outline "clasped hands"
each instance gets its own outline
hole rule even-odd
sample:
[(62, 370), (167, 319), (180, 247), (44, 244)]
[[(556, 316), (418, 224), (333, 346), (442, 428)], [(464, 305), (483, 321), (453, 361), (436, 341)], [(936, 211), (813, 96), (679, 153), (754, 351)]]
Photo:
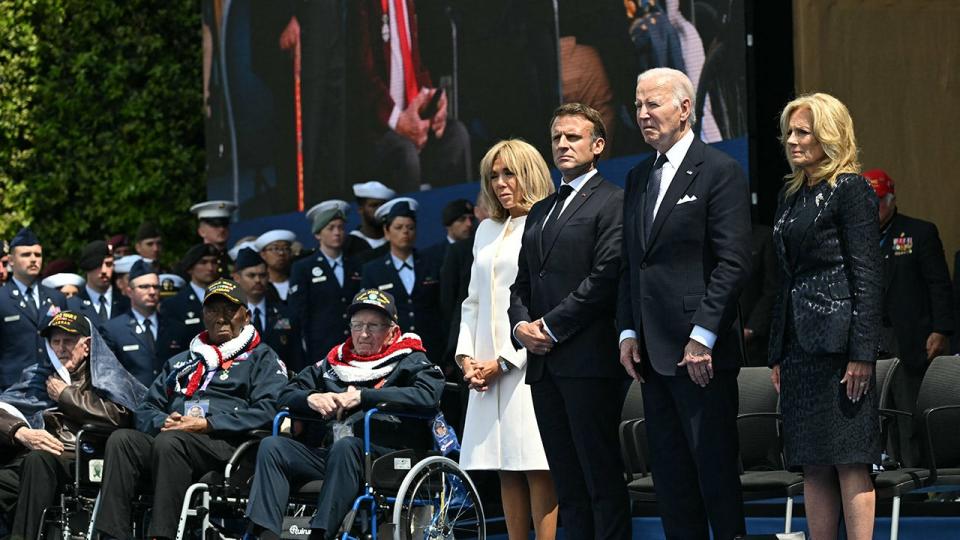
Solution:
[(177, 411), (173, 412), (165, 419), (160, 431), (183, 431), (193, 433), (205, 433), (209, 431), (209, 425), (205, 417), (185, 416)]
[(325, 418), (329, 418), (334, 417), (339, 420), (344, 418), (349, 412), (360, 405), (360, 390), (351, 385), (344, 392), (338, 393), (334, 392), (318, 393), (314, 393), (309, 396), (307, 401), (310, 408)]
[(468, 384), (470, 389), (482, 392), (488, 390), (490, 385), (499, 378), (502, 373), (498, 359), (483, 361), (477, 360), (468, 356), (463, 356), (461, 364), (464, 374), (463, 378)]
[[(683, 351), (683, 358), (676, 366), (681, 367), (686, 366), (688, 374), (693, 382), (702, 387), (706, 387), (714, 375), (712, 364), (712, 350), (694, 339), (689, 339)], [(636, 338), (624, 338), (620, 344), (620, 362), (630, 377), (639, 382), (644, 382), (639, 373), (638, 367), (642, 359)]]

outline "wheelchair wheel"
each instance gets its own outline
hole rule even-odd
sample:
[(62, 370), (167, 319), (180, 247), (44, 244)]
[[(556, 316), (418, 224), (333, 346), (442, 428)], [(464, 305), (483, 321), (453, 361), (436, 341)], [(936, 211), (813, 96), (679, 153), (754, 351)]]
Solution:
[(431, 456), (417, 463), (404, 478), (398, 492), (393, 512), (393, 522), (395, 529), (395, 540), (421, 540), (486, 539), (486, 531), (483, 511), (479, 495), (470, 477), (451, 459), (440, 456)]

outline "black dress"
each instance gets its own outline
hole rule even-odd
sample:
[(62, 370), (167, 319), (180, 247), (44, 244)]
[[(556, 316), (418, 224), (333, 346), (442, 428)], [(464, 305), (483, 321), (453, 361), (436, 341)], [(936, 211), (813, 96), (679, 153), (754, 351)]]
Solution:
[[(804, 465), (866, 464), (879, 462), (881, 451), (878, 412), (878, 391), (874, 375), (869, 390), (861, 400), (855, 403), (846, 397), (846, 384), (840, 384), (850, 357), (846, 354), (811, 354), (805, 351), (798, 340), (790, 301), (786, 301), (787, 308), (783, 333), (783, 353), (780, 358), (781, 374), (781, 407), (784, 425), (784, 447), (787, 466), (794, 469)], [(788, 256), (796, 253), (804, 239), (804, 233), (819, 214), (818, 196), (822, 201), (830, 189), (825, 181), (811, 188), (803, 186), (781, 224), (783, 244)]]

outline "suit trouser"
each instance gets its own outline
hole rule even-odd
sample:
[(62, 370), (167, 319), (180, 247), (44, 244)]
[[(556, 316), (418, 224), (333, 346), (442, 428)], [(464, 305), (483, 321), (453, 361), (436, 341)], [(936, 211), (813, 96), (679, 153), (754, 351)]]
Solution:
[(203, 434), (174, 431), (162, 432), (155, 437), (132, 429), (120, 429), (108, 438), (105, 455), (103, 479), (100, 494), (100, 509), (96, 517), (96, 527), (99, 532), (117, 538), (132, 538), (132, 508), (139, 486), (153, 478), (153, 503), (148, 537), (171, 538), (175, 536), (184, 495), (191, 484), (210, 471), (223, 469), (236, 448), (235, 444)]
[(565, 378), (552, 376), (546, 368), (542, 379), (531, 384), (532, 399), (544, 449), (557, 492), (560, 516), (566, 539), (632, 539), (629, 501), (620, 451), (618, 428), (622, 408), (628, 386), (624, 379), (592, 378)]
[[(897, 416), (894, 426), (890, 434), (890, 445), (897, 460), (905, 467), (916, 467), (920, 465), (921, 459), (920, 429), (916, 418)], [(909, 371), (902, 364), (890, 381), (890, 388), (891, 408), (912, 413), (915, 409), (924, 373)]]
[(736, 420), (738, 412), (738, 386), (735, 372), (717, 372), (705, 388), (698, 386), (685, 373), (667, 377), (647, 368), (642, 391), (647, 436), (652, 459), (652, 469), (657, 501), (667, 539), (709, 539), (708, 522), (716, 540), (727, 540), (746, 533), (738, 463), (739, 444)]
[(380, 179), (399, 192), (419, 191), (421, 183), (429, 183), (434, 187), (441, 187), (463, 182), (468, 180), (468, 168), (471, 162), (470, 153), (470, 138), (465, 126), (457, 120), (448, 119), (442, 138), (437, 138), (431, 134), (425, 147), (420, 152), (410, 140), (392, 130), (388, 130), (374, 143), (372, 152), (368, 159), (368, 177)]
[[(317, 510), (310, 523), (311, 528), (325, 531), (325, 538), (334, 538), (343, 520), (364, 485), (364, 457), (363, 440), (358, 437), (346, 437), (336, 442), (329, 448), (313, 448), (287, 437), (268, 437), (262, 441), (258, 451), (255, 476), (252, 484), (246, 515), (253, 523), (279, 534), (282, 527), (284, 510), (287, 504), (290, 492), (311, 481), (324, 480), (318, 497)], [(373, 456), (382, 455), (387, 449), (372, 447)]]
[(42, 450), (35, 450), (19, 456), (0, 469), (0, 500), (6, 510), (16, 506), (10, 539), (36, 539), (41, 523), (43, 509), (58, 505), (58, 498), (67, 482), (71, 481), (73, 476), (72, 471), (73, 457), (58, 456)]

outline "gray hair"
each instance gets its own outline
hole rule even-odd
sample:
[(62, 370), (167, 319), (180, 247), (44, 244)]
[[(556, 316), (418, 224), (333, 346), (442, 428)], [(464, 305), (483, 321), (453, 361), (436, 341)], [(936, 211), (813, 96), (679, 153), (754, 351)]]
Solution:
[(690, 125), (696, 124), (696, 95), (693, 83), (686, 74), (681, 71), (675, 69), (663, 67), (648, 69), (639, 75), (637, 81), (638, 86), (643, 81), (653, 79), (657, 81), (658, 85), (669, 84), (676, 106), (679, 107), (683, 99), (689, 99), (691, 106), (690, 115), (688, 121)]

